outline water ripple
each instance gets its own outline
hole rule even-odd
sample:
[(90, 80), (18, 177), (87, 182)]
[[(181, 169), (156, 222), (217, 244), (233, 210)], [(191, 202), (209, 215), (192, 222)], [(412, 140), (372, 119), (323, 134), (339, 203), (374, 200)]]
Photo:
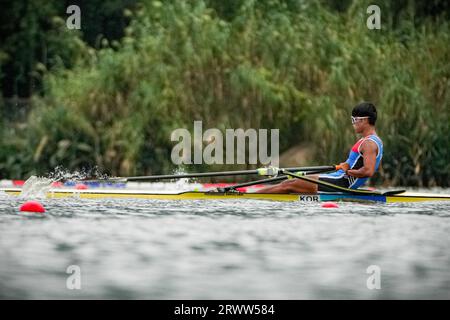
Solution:
[[(265, 299), (352, 298), (380, 299), (403, 298), (414, 299), (431, 298), (450, 299), (450, 240), (450, 203), (385, 204), (340, 203), (337, 209), (326, 209), (315, 203), (286, 203), (248, 200), (222, 201), (81, 200), (75, 199), (41, 200), (48, 212), (44, 214), (25, 214), (17, 211), (23, 199), (1, 196), (0, 204), (0, 298), (42, 298), (205, 299)], [(65, 283), (69, 275), (66, 271), (69, 264), (81, 267), (82, 290), (68, 290)], [(371, 264), (381, 268), (381, 290), (369, 290), (365, 284), (369, 276), (367, 269)]]

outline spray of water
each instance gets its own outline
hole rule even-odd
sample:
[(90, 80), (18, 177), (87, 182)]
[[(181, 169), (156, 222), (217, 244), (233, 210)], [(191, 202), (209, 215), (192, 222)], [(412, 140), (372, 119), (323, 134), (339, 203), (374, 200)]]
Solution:
[(19, 197), (24, 198), (45, 198), (47, 193), (50, 189), (53, 181), (51, 179), (33, 176), (31, 176), (24, 184), (22, 188), (22, 190), (19, 196)]
[(58, 166), (46, 176), (56, 182), (59, 181), (76, 181), (86, 179), (106, 179), (110, 177), (106, 174), (102, 173), (97, 166), (90, 168), (83, 168), (79, 170), (74, 171), (70, 171), (60, 166)]
[(70, 171), (60, 166), (58, 166), (51, 172), (45, 177), (31, 176), (24, 184), (21, 192), (20, 197), (25, 198), (45, 198), (47, 193), (50, 191), (53, 182), (64, 181), (78, 181), (83, 179), (90, 178), (94, 177), (99, 179), (103, 179), (109, 177), (105, 174), (101, 173), (99, 169), (96, 167), (88, 169), (83, 169), (75, 171)]
[[(175, 190), (184, 190), (189, 186), (190, 182), (190, 179), (192, 182), (192, 179), (186, 178), (181, 178), (183, 179), (178, 179), (175, 183), (174, 188), (175, 186)], [(186, 172), (183, 168), (179, 168), (175, 170), (173, 174), (178, 175), (186, 173)]]
[[(95, 167), (87, 169), (84, 168), (76, 171), (70, 171), (58, 165), (52, 172), (48, 173), (46, 177), (40, 177), (32, 176), (25, 182), (20, 196), (24, 198), (44, 198), (51, 188), (53, 182), (58, 182), (62, 181), (67, 182), (83, 182), (80, 180), (89, 179), (108, 179), (110, 176), (101, 172), (98, 167)], [(183, 191), (192, 190), (193, 187), (200, 189), (201, 185), (197, 185), (193, 179), (186, 178), (182, 179), (178, 179), (174, 182), (161, 182), (151, 183), (151, 186), (157, 190)], [(187, 172), (182, 168), (174, 170), (173, 174), (182, 174)], [(144, 189), (149, 189), (150, 185), (146, 185)], [(140, 184), (136, 184), (135, 189)]]

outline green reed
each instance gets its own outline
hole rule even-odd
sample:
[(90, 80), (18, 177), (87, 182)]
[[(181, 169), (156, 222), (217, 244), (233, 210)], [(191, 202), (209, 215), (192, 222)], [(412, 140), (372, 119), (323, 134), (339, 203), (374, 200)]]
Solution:
[(3, 165), (2, 171), (14, 175), (49, 172), (54, 166), (63, 165), (69, 169), (97, 165), (114, 175), (142, 174), (174, 170), (170, 160), (170, 151), (174, 144), (170, 139), (171, 130), (181, 127), (192, 129), (194, 120), (202, 120), (205, 128), (280, 128), (281, 151), (298, 144), (309, 143), (315, 164), (337, 163), (344, 160), (355, 137), (349, 120), (351, 108), (360, 101), (371, 100), (379, 109), (378, 132), (385, 144), (382, 173), (373, 181), (378, 183), (427, 186), (437, 185), (448, 186), (450, 168), (449, 117), (450, 74), (449, 25), (445, 22), (425, 22), (418, 27), (406, 26), (395, 29), (387, 22), (381, 30), (368, 30), (365, 24), (367, 4), (355, 2), (347, 11), (339, 13), (314, 2), (293, 7), (282, 1), (267, 1), (262, 5), (256, 1), (246, 1), (238, 7), (232, 18), (225, 19), (202, 1), (179, 1), (171, 2), (143, 1), (137, 10), (131, 13), (132, 21), (120, 43), (107, 43), (99, 50), (85, 49), (88, 53), (70, 69), (60, 68), (47, 73), (44, 80), (45, 92), (42, 97), (35, 97), (34, 107), (24, 128), (15, 132), (18, 147), (4, 142), (20, 163), (20, 169)]

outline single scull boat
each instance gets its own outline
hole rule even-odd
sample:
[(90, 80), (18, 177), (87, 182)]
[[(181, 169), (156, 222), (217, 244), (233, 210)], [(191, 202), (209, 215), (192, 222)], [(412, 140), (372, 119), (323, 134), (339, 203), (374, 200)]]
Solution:
[[(190, 191), (178, 193), (155, 193), (151, 191), (123, 190), (98, 190), (76, 189), (52, 189), (45, 194), (49, 198), (75, 197), (85, 199), (122, 198), (164, 200), (221, 200), (244, 199), (280, 201), (316, 202), (325, 201), (353, 201), (390, 203), (401, 202), (446, 201), (450, 200), (450, 195), (443, 194), (409, 193), (404, 190), (393, 190), (384, 192), (360, 189), (350, 189), (334, 185), (327, 182), (312, 179), (308, 174), (337, 170), (337, 166), (316, 166), (310, 167), (287, 168), (283, 169), (271, 167), (252, 170), (200, 173), (189, 173), (173, 175), (165, 175), (130, 177), (89, 180), (83, 181), (102, 181), (119, 182), (169, 180), (184, 178), (195, 178), (219, 176), (246, 175), (273, 176), (262, 180), (243, 183), (210, 191)], [(320, 192), (316, 194), (280, 194), (239, 192), (239, 188), (264, 183), (278, 182), (286, 179), (300, 179), (325, 186), (333, 190), (333, 192)], [(22, 188), (5, 188), (0, 191), (9, 195), (21, 195)]]
[[(52, 189), (45, 195), (49, 198), (63, 198), (72, 197), (84, 199), (126, 198), (135, 199), (168, 200), (226, 200), (247, 199), (258, 200), (310, 202), (333, 201), (379, 202), (384, 203), (414, 202), (433, 201), (450, 201), (450, 195), (402, 192), (397, 194), (391, 192), (387, 193), (373, 194), (350, 194), (342, 192), (321, 192), (317, 194), (274, 194), (231, 192), (226, 192), (208, 191), (210, 192), (193, 191), (177, 193), (157, 193), (138, 190), (89, 190), (67, 189)], [(0, 191), (10, 195), (18, 196), (21, 192), (21, 188), (5, 188)]]

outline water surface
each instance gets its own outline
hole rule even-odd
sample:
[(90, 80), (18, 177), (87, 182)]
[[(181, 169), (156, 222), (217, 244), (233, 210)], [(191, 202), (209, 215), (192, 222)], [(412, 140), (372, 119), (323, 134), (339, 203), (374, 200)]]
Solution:
[[(326, 209), (315, 203), (288, 203), (249, 200), (223, 201), (85, 200), (75, 199), (42, 200), (47, 210), (44, 215), (19, 213), (18, 208), (25, 200), (3, 195), (0, 199), (0, 298), (53, 299), (103, 298), (108, 299), (450, 299), (450, 203), (392, 204), (370, 204), (340, 203), (338, 209)], [(79, 266), (81, 273), (81, 290), (69, 290), (66, 285), (68, 277), (67, 268), (72, 265)], [(367, 284), (369, 266), (379, 266), (381, 288), (369, 290)]]

